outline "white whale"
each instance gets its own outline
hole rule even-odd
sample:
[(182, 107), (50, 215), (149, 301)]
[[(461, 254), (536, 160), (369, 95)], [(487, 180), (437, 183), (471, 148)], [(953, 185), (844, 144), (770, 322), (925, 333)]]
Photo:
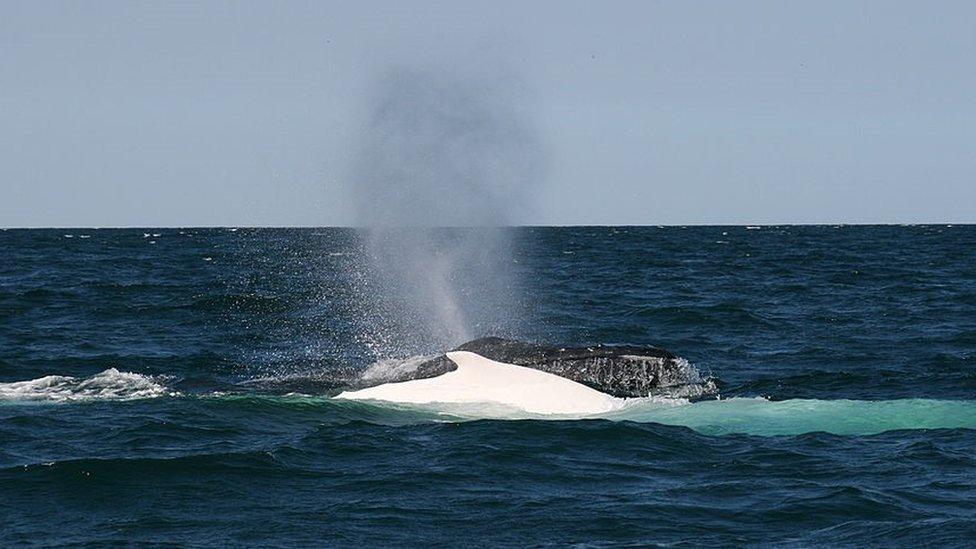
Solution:
[(535, 369), (494, 361), (468, 351), (447, 352), (447, 357), (457, 365), (457, 369), (435, 377), (380, 385), (360, 390), (343, 392), (335, 397), (339, 399), (380, 401), (393, 403), (426, 405), (445, 404), (495, 404), (532, 414), (547, 415), (589, 415), (602, 414), (619, 409), (626, 399), (613, 397), (571, 380)]

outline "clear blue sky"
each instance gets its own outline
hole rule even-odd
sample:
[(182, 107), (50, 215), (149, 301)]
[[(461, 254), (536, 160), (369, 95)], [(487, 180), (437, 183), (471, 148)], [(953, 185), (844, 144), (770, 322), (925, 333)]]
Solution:
[(545, 146), (548, 167), (536, 189), (538, 204), (513, 221), (536, 224), (637, 224), (823, 222), (976, 222), (976, 2), (821, 1), (663, 2), (57, 2), (7, 1), (0, 4), (0, 226), (345, 225), (355, 221), (342, 187), (368, 109), (363, 99), (378, 74), (392, 66), (473, 66), (501, 62), (519, 74), (528, 91), (528, 116)]

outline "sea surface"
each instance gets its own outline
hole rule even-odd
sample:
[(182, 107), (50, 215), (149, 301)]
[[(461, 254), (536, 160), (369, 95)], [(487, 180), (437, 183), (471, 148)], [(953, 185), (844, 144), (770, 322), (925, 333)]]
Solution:
[(362, 288), (351, 282), (364, 248), (350, 229), (77, 229), (0, 231), (0, 545), (99, 546), (123, 543), (200, 546), (741, 546), (973, 546), (976, 542), (976, 226), (599, 227), (510, 229), (512, 271), (521, 284), (517, 316), (502, 335), (553, 344), (623, 343), (661, 346), (684, 358), (719, 390), (702, 399), (658, 399), (609, 417), (484, 419), (477, 409), (443, 410), (334, 400), (339, 381), (383, 359), (364, 340), (357, 305)]

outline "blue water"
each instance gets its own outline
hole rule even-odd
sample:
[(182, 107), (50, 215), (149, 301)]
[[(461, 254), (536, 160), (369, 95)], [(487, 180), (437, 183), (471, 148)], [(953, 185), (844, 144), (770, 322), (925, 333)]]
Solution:
[(0, 230), (0, 544), (95, 545), (126, 542), (192, 545), (690, 545), (973, 545), (976, 531), (976, 226), (798, 227), (537, 228), (511, 230), (511, 266), (520, 284), (517, 315), (485, 323), (503, 334), (541, 342), (652, 344), (671, 350), (719, 383), (719, 398), (646, 404), (606, 417), (562, 421), (478, 419), (478, 410), (452, 411), (335, 401), (337, 381), (381, 358), (363, 339), (363, 288), (352, 282), (363, 251), (355, 232), (337, 229)]

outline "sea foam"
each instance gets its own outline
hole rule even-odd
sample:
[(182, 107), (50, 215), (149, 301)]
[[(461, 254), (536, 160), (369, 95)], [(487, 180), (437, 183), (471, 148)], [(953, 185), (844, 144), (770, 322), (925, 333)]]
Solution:
[(152, 377), (129, 372), (121, 372), (114, 367), (90, 377), (78, 378), (69, 376), (51, 375), (31, 380), (6, 383), (0, 383), (0, 401), (22, 401), (27, 400), (56, 402), (86, 400), (123, 400), (149, 398), (176, 394)]

